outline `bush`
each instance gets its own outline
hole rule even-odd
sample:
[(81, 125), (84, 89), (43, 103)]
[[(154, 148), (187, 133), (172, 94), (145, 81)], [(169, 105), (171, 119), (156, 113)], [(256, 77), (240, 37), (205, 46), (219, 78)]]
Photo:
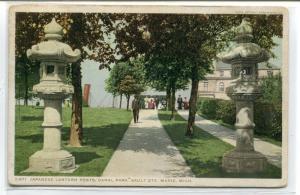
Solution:
[(255, 125), (256, 125), (254, 130), (256, 134), (265, 135), (273, 138), (277, 140), (281, 140), (282, 136), (281, 137), (282, 131), (282, 114), (281, 105), (275, 105), (268, 103), (259, 102), (255, 102), (254, 109), (254, 119)]
[[(254, 105), (254, 120), (255, 126), (254, 130), (255, 134), (268, 136), (277, 140), (281, 140), (282, 130), (282, 115), (281, 104), (274, 104), (263, 102), (257, 101)], [(200, 98), (198, 102), (198, 109), (206, 118), (216, 120), (220, 120), (225, 123), (232, 125), (234, 125), (236, 118), (236, 111), (235, 102), (228, 100), (223, 100), (207, 98)]]
[(207, 99), (202, 99), (200, 103), (200, 109), (199, 107), (200, 112), (208, 118), (210, 119), (214, 119), (216, 117), (216, 113), (217, 103), (216, 99), (212, 99), (206, 98)]
[(218, 104), (217, 105), (216, 115), (216, 119), (221, 120), (225, 123), (232, 125), (234, 125), (236, 118), (236, 108), (234, 102), (230, 101), (222, 100), (217, 101)]

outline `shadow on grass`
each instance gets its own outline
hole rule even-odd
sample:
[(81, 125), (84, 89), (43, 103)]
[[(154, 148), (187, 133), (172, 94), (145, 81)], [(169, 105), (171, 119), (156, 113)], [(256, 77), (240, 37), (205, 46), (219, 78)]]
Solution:
[(76, 160), (76, 164), (79, 164), (86, 163), (98, 158), (101, 158), (104, 157), (99, 155), (95, 152), (72, 152), (72, 154), (75, 158)]
[(176, 113), (174, 121), (169, 121), (170, 113), (162, 111), (159, 114), (159, 118), (165, 129), (172, 140), (196, 176), (197, 177), (225, 178), (281, 178), (281, 169), (274, 166), (268, 163), (265, 171), (261, 173), (249, 174), (238, 174), (228, 173), (224, 172), (221, 166), (223, 154), (234, 148), (230, 144), (226, 143), (214, 136), (195, 126), (194, 127), (194, 134), (193, 139), (185, 136), (186, 125), (186, 120), (184, 119)]
[[(126, 130), (128, 126), (129, 125), (125, 123), (122, 123), (118, 124), (113, 124), (97, 127), (84, 127), (83, 130), (83, 136), (82, 145), (85, 146), (90, 146), (94, 147), (99, 146), (104, 146), (108, 148), (114, 149), (118, 146), (119, 142), (122, 138), (124, 133)], [(69, 139), (69, 134), (70, 128), (68, 127), (63, 127), (62, 132), (62, 140), (68, 141)]]
[(74, 155), (76, 164), (80, 165), (76, 171), (72, 173), (21, 173), (21, 172), (29, 167), (29, 157), (37, 151), (43, 149), (43, 129), (41, 126), (43, 119), (43, 107), (16, 106), (16, 113), (18, 112), (20, 117), (16, 117), (15, 144), (15, 175), (47, 175), (52, 176), (57, 175), (80, 176), (100, 176), (110, 159), (115, 149), (118, 145), (131, 120), (131, 114), (122, 110), (88, 108), (83, 108), (84, 122), (82, 147), (69, 147), (68, 145), (69, 139), (71, 108), (63, 108), (62, 120), (64, 124), (61, 132), (62, 134), (62, 148), (68, 151)]
[(25, 136), (18, 135), (17, 134), (16, 139), (20, 139), (27, 140), (31, 143), (43, 143), (43, 134), (32, 134), (30, 135), (23, 135)]
[(21, 119), (23, 121), (42, 121), (43, 120), (43, 116), (22, 116)]

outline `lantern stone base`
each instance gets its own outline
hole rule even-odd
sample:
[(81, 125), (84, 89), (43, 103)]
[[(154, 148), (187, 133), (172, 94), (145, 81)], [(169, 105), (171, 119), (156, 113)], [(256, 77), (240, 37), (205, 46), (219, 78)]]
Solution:
[(23, 172), (46, 172), (67, 173), (71, 173), (75, 171), (75, 170), (79, 167), (75, 165), (75, 159), (73, 155), (68, 152), (64, 150), (52, 151), (46, 151), (42, 150), (33, 154), (29, 159), (29, 168)]
[(266, 157), (262, 154), (258, 152), (254, 151), (244, 152), (239, 152), (235, 150), (233, 150), (229, 152), (224, 154), (222, 161), (222, 169), (229, 173), (255, 173), (264, 171), (266, 166)]

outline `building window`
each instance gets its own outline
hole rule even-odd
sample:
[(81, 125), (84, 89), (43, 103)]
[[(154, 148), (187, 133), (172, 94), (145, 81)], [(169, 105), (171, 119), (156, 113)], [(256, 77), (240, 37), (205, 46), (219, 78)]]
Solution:
[(221, 82), (219, 84), (219, 91), (223, 92), (224, 90), (224, 84), (225, 83)]
[(208, 81), (204, 81), (204, 91), (208, 91)]
[(223, 77), (224, 75), (224, 71), (222, 71), (224, 70), (220, 71), (220, 76)]

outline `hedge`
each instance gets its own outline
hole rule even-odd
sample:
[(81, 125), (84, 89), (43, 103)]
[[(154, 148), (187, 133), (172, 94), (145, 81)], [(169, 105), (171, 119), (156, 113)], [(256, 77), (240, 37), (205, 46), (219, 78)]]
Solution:
[[(259, 102), (257, 101), (254, 105), (254, 118), (255, 128), (254, 130), (255, 134), (268, 136), (277, 140), (281, 140), (282, 128), (282, 114), (281, 105), (275, 105), (268, 103)], [(234, 102), (229, 100), (224, 100), (208, 98), (199, 98), (198, 104), (198, 110), (205, 118), (216, 120), (220, 120), (224, 123), (231, 124), (229, 125), (234, 125), (235, 121), (235, 114), (236, 110)]]

